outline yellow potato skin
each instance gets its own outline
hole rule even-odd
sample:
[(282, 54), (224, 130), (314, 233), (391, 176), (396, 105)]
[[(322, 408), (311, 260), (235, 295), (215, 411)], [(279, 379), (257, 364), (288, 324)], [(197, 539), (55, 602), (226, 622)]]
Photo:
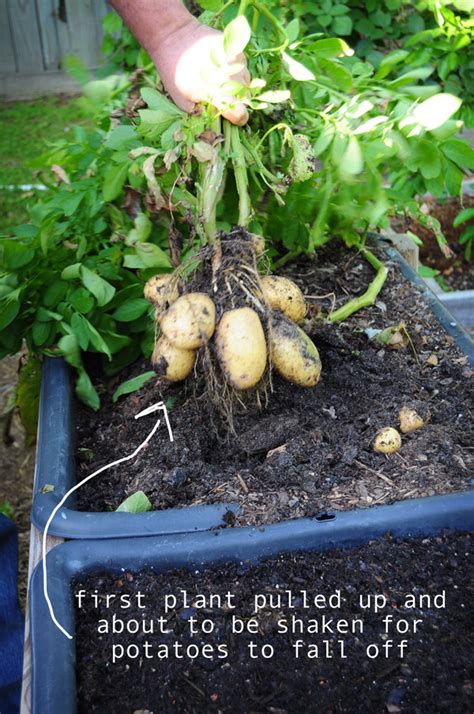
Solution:
[(400, 430), (403, 433), (410, 433), (425, 426), (425, 421), (415, 410), (408, 407), (402, 407), (399, 412)]
[(282, 315), (272, 318), (272, 328), (270, 340), (272, 361), (275, 368), (280, 375), (289, 381), (301, 387), (313, 387), (318, 383), (321, 372), (321, 362), (317, 348), (306, 333), (290, 320)]
[(169, 342), (165, 336), (161, 336), (155, 346), (152, 357), (152, 365), (156, 368), (159, 375), (170, 381), (182, 381), (192, 372), (196, 359), (196, 355), (195, 351), (189, 350), (185, 350), (178, 348)]
[(264, 297), (271, 309), (281, 311), (292, 321), (298, 323), (302, 321), (306, 315), (307, 307), (303, 294), (297, 285), (287, 278), (276, 276), (266, 276), (261, 279), (262, 290)]
[(181, 349), (197, 349), (208, 341), (214, 333), (216, 312), (214, 303), (206, 293), (188, 293), (178, 298), (161, 318), (160, 324), (162, 332), (173, 345)]
[(155, 314), (161, 314), (170, 305), (176, 301), (179, 296), (178, 281), (169, 274), (163, 274), (154, 276), (148, 280), (144, 287), (144, 296), (155, 308)]
[(387, 427), (380, 430), (375, 437), (373, 447), (376, 452), (389, 454), (397, 452), (400, 448), (402, 443), (400, 434), (394, 427)]
[(264, 332), (258, 314), (250, 308), (246, 307), (228, 311), (224, 313), (217, 327), (215, 340), (217, 355), (227, 381), (235, 388), (241, 390), (247, 390), (257, 385), (264, 373), (267, 361), (267, 350)]

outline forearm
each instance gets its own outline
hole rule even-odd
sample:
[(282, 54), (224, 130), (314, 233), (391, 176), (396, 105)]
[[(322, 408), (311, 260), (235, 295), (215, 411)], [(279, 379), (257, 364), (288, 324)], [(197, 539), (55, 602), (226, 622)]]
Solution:
[(160, 47), (168, 37), (191, 23), (195, 22), (194, 18), (184, 6), (181, 0), (109, 0), (111, 4), (122, 18), (141, 45), (153, 56), (158, 52)]

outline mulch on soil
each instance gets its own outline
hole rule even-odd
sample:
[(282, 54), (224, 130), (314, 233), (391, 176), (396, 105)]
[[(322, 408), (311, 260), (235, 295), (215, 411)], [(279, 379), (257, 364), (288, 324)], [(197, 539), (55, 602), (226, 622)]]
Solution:
[[(77, 615), (77, 662), (78, 710), (83, 714), (179, 712), (183, 714), (214, 712), (288, 714), (292, 712), (380, 712), (421, 714), (443, 712), (454, 714), (472, 711), (472, 597), (469, 561), (471, 536), (447, 534), (420, 541), (393, 541), (389, 536), (354, 550), (282, 555), (258, 565), (228, 564), (200, 572), (172, 571), (158, 575), (151, 572), (89, 575), (74, 585), (75, 593), (82, 589), (102, 596), (96, 610), (87, 597)], [(176, 594), (177, 607), (166, 615), (168, 634), (122, 635), (97, 634), (98, 620), (149, 621), (164, 615), (164, 595)], [(232, 634), (232, 614), (246, 620), (254, 616), (253, 599), (256, 593), (274, 597), (292, 591), (294, 608), (265, 606), (257, 615), (258, 634)], [(172, 649), (177, 641), (181, 653), (190, 645), (225, 646), (229, 657), (160, 658), (156, 655), (162, 646)], [(112, 645), (142, 644), (149, 641), (148, 657), (123, 658), (111, 664)], [(312, 605), (304, 610), (302, 590), (310, 597), (321, 593), (327, 598), (340, 589), (341, 602), (321, 610)], [(396, 625), (385, 634), (382, 618), (389, 613), (395, 622), (421, 620), (415, 634), (396, 634)], [(383, 592), (388, 601), (379, 613), (361, 609), (358, 596)], [(283, 634), (277, 621), (294, 616), (303, 621), (305, 634)], [(190, 636), (188, 620), (192, 616), (198, 624), (205, 618), (214, 621), (215, 633)], [(250, 659), (248, 645), (251, 640), (259, 646), (270, 643), (275, 649), (272, 659)], [(321, 621), (324, 614), (331, 620), (333, 632), (314, 634), (305, 632), (311, 620)], [(363, 632), (336, 632), (336, 620), (363, 620)], [(381, 647), (388, 640), (394, 640), (387, 657), (367, 658), (366, 647), (374, 643)], [(196, 596), (220, 594), (225, 604), (202, 610)], [(124, 611), (116, 599), (107, 610), (103, 594), (127, 595), (133, 605)], [(406, 608), (408, 594), (431, 596), (431, 602)], [(306, 655), (309, 642), (321, 646), (319, 659), (309, 659)], [(182, 608), (182, 588), (197, 607)], [(296, 660), (293, 643), (300, 638), (306, 643)], [(235, 609), (225, 607), (226, 592), (233, 593)], [(339, 658), (340, 640), (344, 640), (347, 659)], [(408, 640), (403, 659), (397, 646), (401, 640)], [(135, 597), (141, 592), (143, 609), (138, 609)], [(445, 602), (432, 600), (444, 592)], [(333, 658), (326, 657), (325, 639)]]
[(2, 431), (0, 442), (0, 461), (2, 472), (0, 480), (0, 504), (5, 500), (12, 506), (13, 518), (18, 528), (19, 538), (19, 577), (18, 581), (19, 597), (22, 608), (25, 609), (27, 589), (30, 527), (30, 515), (33, 485), (35, 452), (33, 447), (26, 445), (26, 435), (18, 413), (14, 414), (10, 423), (7, 416), (11, 408), (10, 403), (18, 378), (20, 355), (13, 357), (7, 357), (0, 361), (0, 408)]
[[(264, 524), (284, 519), (466, 489), (472, 462), (472, 368), (423, 303), (418, 289), (401, 276), (396, 265), (390, 265), (389, 278), (376, 304), (358, 313), (342, 324), (327, 325), (316, 319), (321, 306), (325, 311), (364, 291), (374, 272), (354, 252), (332, 245), (311, 258), (303, 258), (284, 271), (298, 283), (314, 306), (306, 328), (320, 351), (323, 368), (320, 383), (313, 389), (297, 388), (274, 375), (273, 391), (263, 412), (251, 407), (236, 417), (237, 439), (226, 439), (199, 382), (168, 386), (150, 380), (140, 391), (112, 405), (111, 396), (119, 382), (150, 369), (144, 360), (108, 383), (99, 385), (105, 406), (97, 415), (79, 405), (77, 433), (78, 453), (78, 479), (135, 449), (154, 426), (153, 416), (134, 420), (135, 413), (160, 400), (174, 400), (170, 415), (175, 441), (171, 445), (163, 428), (133, 462), (105, 472), (77, 492), (80, 510), (114, 510), (125, 498), (143, 489), (156, 509), (216, 502), (238, 502), (241, 509), (237, 524)], [(404, 437), (399, 453), (387, 457), (372, 451), (372, 441), (379, 427), (397, 426), (399, 409), (406, 404), (431, 412), (431, 421), (422, 429)], [(368, 338), (365, 329), (382, 329), (400, 322), (405, 321), (411, 343), (397, 351)]]

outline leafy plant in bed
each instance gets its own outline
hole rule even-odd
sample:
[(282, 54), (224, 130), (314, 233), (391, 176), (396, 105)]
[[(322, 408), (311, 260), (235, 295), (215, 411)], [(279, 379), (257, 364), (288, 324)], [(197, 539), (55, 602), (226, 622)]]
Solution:
[[(269, 6), (256, 0), (206, 13), (203, 19), (219, 27), (230, 11), (238, 15), (226, 25), (223, 56), (215, 57), (216, 69), (246, 47), (253, 79), (249, 88), (228, 82), (200, 113), (186, 116), (154, 88), (155, 79), (148, 66), (125, 81), (117, 76), (87, 86), (88, 97), (107, 101), (98, 110), (97, 129), (90, 134), (78, 130), (74, 144), (57, 143), (49, 158), (60, 185), (33, 212), (33, 221), (3, 243), (3, 352), (15, 351), (25, 336), (31, 352), (64, 356), (77, 372), (76, 392), (90, 407), (99, 408), (99, 395), (90, 378), (90, 352), (102, 355), (106, 375), (115, 375), (141, 355), (152, 358), (161, 377), (178, 381), (195, 372), (197, 394), (206, 394), (235, 443), (235, 423), (272, 401), (273, 371), (290, 380), (287, 399), (299, 398), (298, 386), (315, 387), (321, 367), (317, 348), (299, 324), (303, 322), (310, 332), (321, 323), (321, 335), (330, 342), (334, 323), (347, 319), (355, 311), (373, 304), (386, 280), (387, 268), (366, 241), (368, 228), (386, 225), (388, 213), (407, 203), (416, 211), (414, 196), (436, 177), (446, 182), (447, 190), (456, 191), (472, 158), (472, 151), (454, 135), (459, 125), (452, 118), (460, 106), (459, 98), (420, 87), (376, 78), (370, 64), (357, 60), (344, 40), (314, 36), (299, 37), (297, 26), (282, 26)], [(375, 279), (363, 269), (369, 288), (357, 286), (358, 297), (326, 313), (310, 308), (292, 278), (261, 275), (301, 255), (314, 253), (333, 237), (339, 237), (376, 272)], [(248, 103), (252, 116), (248, 127), (239, 129), (222, 120), (218, 110), (236, 99)], [(134, 375), (135, 382), (118, 388), (117, 396), (145, 382), (146, 376)], [(387, 171), (394, 177), (390, 190), (383, 186)], [(141, 291), (146, 280), (145, 294), (155, 308), (151, 311)]]

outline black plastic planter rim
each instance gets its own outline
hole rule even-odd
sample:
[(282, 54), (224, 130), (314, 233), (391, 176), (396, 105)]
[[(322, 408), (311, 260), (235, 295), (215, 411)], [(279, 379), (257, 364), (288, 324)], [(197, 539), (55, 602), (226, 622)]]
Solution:
[[(52, 511), (67, 491), (75, 485), (73, 404), (71, 375), (68, 367), (62, 359), (48, 359), (44, 361), (40, 410), (34, 496), (31, 519), (38, 530), (43, 530)], [(52, 535), (68, 539), (125, 538), (139, 536), (160, 535), (207, 530), (224, 526), (228, 511), (238, 512), (238, 505), (230, 503), (183, 507), (137, 514), (125, 513), (94, 513), (75, 510), (74, 493), (68, 500), (68, 506), (60, 509), (53, 520), (49, 530)], [(426, 302), (446, 332), (451, 335), (472, 364), (474, 364), (474, 343), (466, 331), (455, 320), (420, 278), (394, 248), (383, 246), (389, 258), (399, 264), (402, 274), (419, 287)]]
[[(94, 571), (122, 572), (126, 570), (137, 571), (148, 568), (159, 573), (171, 568), (203, 569), (225, 562), (254, 562), (286, 552), (321, 550), (337, 547), (345, 548), (360, 545), (390, 532), (395, 537), (413, 538), (434, 535), (441, 530), (468, 531), (474, 529), (474, 490), (468, 493), (409, 500), (391, 505), (340, 513), (335, 520), (300, 519), (263, 528), (249, 527), (179, 535), (105, 541), (71, 541), (52, 550), (48, 555), (49, 593), (59, 622), (71, 633), (75, 632), (74, 609), (70, 586), (72, 577)], [(30, 613), (32, 664), (32, 678), (31, 693), (33, 714), (72, 714), (76, 711), (75, 642), (67, 639), (54, 625), (49, 615), (43, 593), (41, 562), (33, 573), (30, 590)]]

